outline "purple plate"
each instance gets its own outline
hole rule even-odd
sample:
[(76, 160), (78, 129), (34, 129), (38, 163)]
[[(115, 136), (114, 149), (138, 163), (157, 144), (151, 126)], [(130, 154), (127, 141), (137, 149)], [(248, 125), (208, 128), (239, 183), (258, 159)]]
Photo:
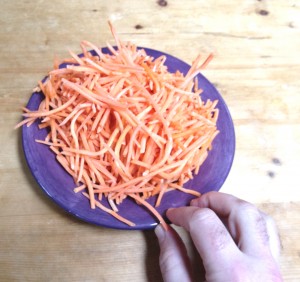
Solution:
[[(33, 175), (40, 186), (47, 195), (62, 208), (79, 218), (89, 223), (111, 228), (122, 229), (152, 229), (158, 224), (153, 215), (143, 207), (136, 204), (130, 199), (126, 199), (119, 207), (119, 213), (136, 224), (134, 227), (130, 227), (104, 212), (99, 209), (92, 210), (87, 199), (80, 193), (74, 193), (72, 189), (76, 186), (72, 178), (60, 165), (56, 160), (53, 152), (46, 146), (35, 142), (35, 139), (44, 139), (47, 133), (47, 129), (39, 130), (37, 121), (34, 124), (29, 127), (23, 125), (22, 132), (23, 149), (29, 167)], [(233, 123), (228, 109), (223, 99), (214, 86), (202, 75), (198, 75), (199, 86), (203, 89), (202, 99), (218, 100), (219, 115), (217, 126), (220, 132), (213, 142), (213, 147), (204, 163), (201, 167), (198, 175), (195, 175), (194, 179), (186, 183), (185, 187), (195, 189), (201, 193), (205, 193), (209, 191), (217, 191), (220, 189), (228, 175), (231, 168), (234, 156), (235, 146), (235, 136)], [(156, 209), (165, 217), (165, 213), (168, 208), (188, 205), (193, 196), (177, 191), (173, 191), (164, 195), (161, 205)], [(167, 58), (166, 63), (170, 72), (174, 72), (178, 70), (185, 73), (189, 70), (190, 66), (184, 62), (174, 57), (159, 51), (144, 48), (149, 56), (158, 57), (164, 54)], [(43, 98), (42, 93), (34, 92), (29, 101), (27, 107), (31, 110), (36, 110)], [(155, 201), (155, 197), (148, 200), (152, 205)], [(108, 54), (107, 48), (103, 48), (102, 51)]]

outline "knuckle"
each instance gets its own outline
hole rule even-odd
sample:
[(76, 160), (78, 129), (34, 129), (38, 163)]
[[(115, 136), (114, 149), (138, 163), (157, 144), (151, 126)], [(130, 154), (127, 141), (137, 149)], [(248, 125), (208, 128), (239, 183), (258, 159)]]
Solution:
[(205, 208), (197, 209), (195, 209), (191, 216), (190, 221), (190, 225), (192, 226), (200, 224), (203, 222), (212, 221), (215, 216), (214, 212), (212, 210)]
[(232, 239), (227, 229), (226, 228), (217, 216), (212, 210), (203, 208), (204, 209), (199, 209), (195, 210), (191, 217), (190, 226), (190, 233), (197, 233), (201, 232), (201, 228), (198, 226), (204, 227), (206, 230), (205, 234), (207, 242), (215, 251), (221, 250), (227, 247), (230, 243)]
[(235, 210), (235, 214), (234, 216), (242, 217), (246, 218), (251, 225), (253, 225), (255, 232), (258, 236), (263, 244), (267, 245), (269, 242), (268, 223), (272, 221), (271, 217), (270, 217), (266, 215), (262, 212), (254, 205), (245, 201), (241, 201), (238, 206), (239, 207)]
[(159, 259), (159, 263), (161, 271), (166, 274), (169, 273), (177, 272), (182, 266), (181, 264), (181, 260), (178, 260), (177, 257), (176, 253), (171, 249), (168, 249), (160, 253)]
[(248, 202), (241, 200), (239, 200), (239, 202), (235, 209), (234, 210), (233, 209), (232, 216), (237, 217), (242, 217), (240, 216), (247, 218), (248, 220), (255, 221), (264, 221), (264, 219), (261, 212), (260, 211), (256, 206)]
[(228, 246), (229, 246), (231, 241), (231, 237), (225, 227), (219, 226), (217, 226), (213, 229), (212, 230), (210, 236), (211, 243), (213, 246), (215, 250), (220, 250), (224, 249)]
[(268, 225), (273, 228), (276, 229), (276, 225), (275, 221), (272, 216), (271, 216), (267, 214), (263, 214), (264, 219), (267, 224)]
[(242, 200), (238, 200), (238, 203), (237, 208), (238, 212), (240, 212), (247, 213), (255, 215), (259, 215), (260, 213), (257, 207), (254, 205), (246, 201)]

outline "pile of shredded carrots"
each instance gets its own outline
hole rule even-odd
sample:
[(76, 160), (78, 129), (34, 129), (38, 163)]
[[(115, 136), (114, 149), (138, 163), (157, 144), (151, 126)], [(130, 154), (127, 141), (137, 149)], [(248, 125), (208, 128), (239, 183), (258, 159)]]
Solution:
[[(203, 101), (196, 77), (212, 58), (211, 54), (202, 64), (200, 55), (198, 56), (185, 76), (181, 72), (170, 73), (165, 64), (166, 57), (153, 58), (146, 54), (145, 49), (138, 49), (134, 44), (120, 41), (113, 27), (109, 22), (110, 28), (116, 43), (116, 47), (107, 44), (111, 54), (105, 54), (92, 43), (85, 41), (81, 43), (83, 57), (70, 52), (71, 57), (56, 64), (44, 82), (39, 82), (38, 88), (45, 96), (36, 112), (24, 108), (24, 120), (16, 126), (29, 125), (39, 119), (39, 128), (51, 128), (45, 140), (36, 140), (36, 142), (48, 145), (56, 155), (57, 160), (74, 179), (77, 185), (74, 191), (83, 193), (89, 200), (91, 208), (99, 208), (109, 213), (130, 226), (135, 224), (118, 214), (118, 205), (128, 197), (147, 207), (167, 229), (165, 221), (155, 208), (146, 201), (149, 197), (156, 196), (156, 207), (160, 204), (165, 192), (177, 190), (199, 196), (198, 192), (183, 188), (183, 184), (193, 178), (208, 155), (213, 140), (218, 133), (216, 125), (218, 116), (217, 101)], [(108, 208), (101, 203), (104, 196), (112, 208)], [(59, 67), (61, 62), (68, 63), (63, 69)], [(87, 49), (93, 49), (96, 55), (92, 55)]]

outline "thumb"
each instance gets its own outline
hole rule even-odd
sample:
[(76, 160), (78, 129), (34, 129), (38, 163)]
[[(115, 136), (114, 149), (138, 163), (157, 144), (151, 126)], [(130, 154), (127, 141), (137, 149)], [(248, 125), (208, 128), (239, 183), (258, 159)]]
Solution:
[(160, 256), (159, 261), (162, 274), (163, 278), (165, 282), (181, 281), (184, 282), (188, 281), (192, 281), (192, 274), (191, 267), (185, 246), (179, 235), (177, 233), (170, 225), (167, 231), (160, 225), (158, 225), (155, 230), (155, 233), (158, 239), (160, 247)]

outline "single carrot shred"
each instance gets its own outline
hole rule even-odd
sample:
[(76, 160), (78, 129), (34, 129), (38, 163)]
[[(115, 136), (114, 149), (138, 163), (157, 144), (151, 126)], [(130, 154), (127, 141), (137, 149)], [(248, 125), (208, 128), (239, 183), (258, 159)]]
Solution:
[[(179, 72), (170, 73), (165, 64), (166, 57), (162, 56), (156, 59), (148, 55), (144, 49), (138, 49), (134, 44), (121, 41), (116, 34), (114, 27), (109, 23), (110, 28), (116, 42), (117, 48), (107, 45), (112, 54), (105, 54), (91, 42), (81, 41), (83, 56), (79, 56), (70, 51), (71, 58), (63, 60), (67, 67), (59, 68), (59, 63), (55, 61), (54, 70), (50, 71), (46, 80), (38, 83), (37, 90), (41, 90), (45, 97), (37, 111), (24, 110), (24, 119), (16, 127), (32, 124), (37, 118), (41, 120), (40, 128), (50, 127), (50, 132), (46, 139), (36, 141), (50, 147), (57, 156), (57, 159), (79, 186), (73, 189), (76, 193), (81, 192), (89, 199), (91, 208), (100, 208), (130, 226), (135, 224), (119, 215), (117, 206), (129, 197), (148, 208), (167, 230), (167, 225), (157, 210), (146, 201), (149, 197), (157, 196), (156, 207), (163, 201), (163, 195), (170, 191), (177, 190), (199, 197), (200, 192), (183, 188), (183, 184), (193, 178), (193, 173), (197, 173), (212, 147), (212, 142), (218, 133), (216, 125), (218, 117), (217, 101), (202, 101), (201, 92), (196, 77), (212, 58), (212, 54), (201, 64), (201, 56), (197, 57), (186, 76)], [(111, 209), (104, 206), (100, 201), (103, 197), (107, 198)], [(91, 55), (87, 48), (92, 48), (97, 55)]]

